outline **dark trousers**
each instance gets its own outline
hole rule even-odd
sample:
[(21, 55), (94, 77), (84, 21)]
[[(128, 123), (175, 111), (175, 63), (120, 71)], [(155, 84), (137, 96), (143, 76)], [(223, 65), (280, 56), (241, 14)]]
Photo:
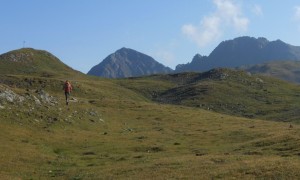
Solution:
[(70, 92), (65, 92), (66, 103), (67, 101), (68, 103), (69, 95), (70, 97)]

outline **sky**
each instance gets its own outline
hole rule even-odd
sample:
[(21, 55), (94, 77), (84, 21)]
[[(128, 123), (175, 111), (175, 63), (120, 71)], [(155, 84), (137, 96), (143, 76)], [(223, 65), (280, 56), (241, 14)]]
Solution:
[(150, 56), (159, 62), (173, 69), (179, 64), (185, 64), (191, 61), (195, 54), (209, 55), (220, 42), (242, 36), (264, 37), (271, 41), (279, 39), (291, 45), (300, 46), (300, 0), (171, 0), (42, 0), (0, 0), (0, 54), (13, 50), (28, 47), (48, 51), (57, 57), (63, 62), (74, 69), (86, 73), (94, 66), (98, 64), (109, 55), (124, 47), (133, 49)]

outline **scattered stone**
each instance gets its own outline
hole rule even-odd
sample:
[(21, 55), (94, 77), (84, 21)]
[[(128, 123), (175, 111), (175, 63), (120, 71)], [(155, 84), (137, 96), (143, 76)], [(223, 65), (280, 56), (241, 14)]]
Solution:
[(262, 79), (258, 78), (256, 78), (256, 82), (263, 83), (264, 81)]
[(36, 105), (41, 105), (41, 102), (36, 96), (32, 95), (32, 96), (34, 100)]
[(132, 132), (134, 130), (130, 128), (125, 128), (124, 131), (127, 131)]
[(79, 101), (75, 98), (73, 96), (70, 100), (70, 102), (77, 102)]
[(99, 121), (104, 122), (102, 123), (106, 122), (104, 120), (100, 118)]
[(150, 147), (152, 148), (148, 149), (147, 153), (148, 151), (149, 153), (152, 152), (159, 152), (164, 151), (163, 148), (159, 147)]
[(226, 73), (221, 73), (220, 76), (221, 81), (222, 80), (226, 79), (229, 75)]
[(56, 104), (58, 104), (57, 100), (52, 96), (51, 96), (43, 90), (36, 90), (36, 92), (39, 96), (42, 102), (48, 104), (52, 105), (53, 106)]
[(97, 116), (97, 113), (93, 111), (91, 111), (90, 113), (89, 111), (89, 115), (93, 116)]

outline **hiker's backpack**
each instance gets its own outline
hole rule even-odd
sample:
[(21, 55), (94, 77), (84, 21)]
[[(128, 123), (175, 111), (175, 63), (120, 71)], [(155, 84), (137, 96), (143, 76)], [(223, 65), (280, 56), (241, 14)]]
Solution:
[(71, 84), (68, 82), (66, 82), (64, 86), (65, 92), (71, 92), (72, 88)]

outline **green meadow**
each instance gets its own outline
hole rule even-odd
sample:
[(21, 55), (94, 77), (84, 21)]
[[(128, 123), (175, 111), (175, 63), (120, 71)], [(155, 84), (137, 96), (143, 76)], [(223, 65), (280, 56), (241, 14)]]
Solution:
[[(43, 68), (41, 72), (35, 71), (31, 73), (1, 73), (0, 78), (0, 179), (170, 179), (299, 179), (300, 175), (299, 86), (268, 77), (248, 74), (244, 72), (224, 69), (214, 70), (204, 73), (188, 73), (168, 75), (157, 75), (144, 77), (113, 80), (87, 76), (71, 70), (64, 74), (55, 73)], [(74, 88), (69, 107), (65, 103), (62, 85), (66, 78), (70, 80)]]

